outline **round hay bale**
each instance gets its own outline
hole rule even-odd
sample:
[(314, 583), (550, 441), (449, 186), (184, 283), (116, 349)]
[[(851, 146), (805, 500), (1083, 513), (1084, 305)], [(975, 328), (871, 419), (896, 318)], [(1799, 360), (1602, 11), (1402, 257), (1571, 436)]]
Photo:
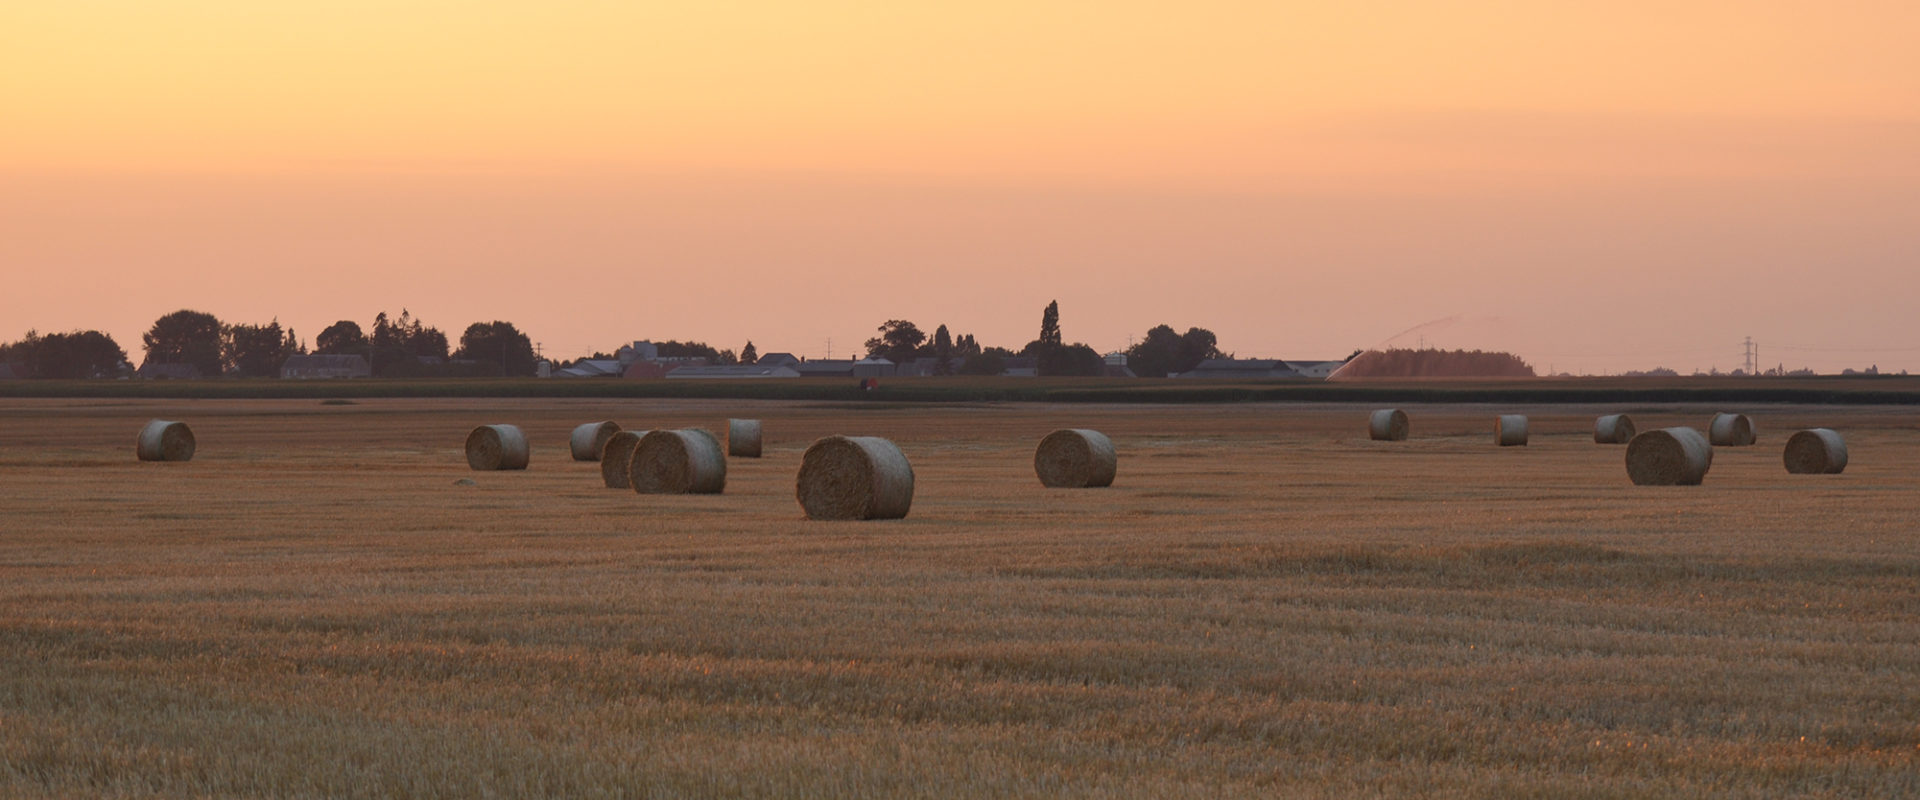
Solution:
[(719, 494), (725, 489), (726, 460), (717, 437), (702, 429), (650, 430), (640, 438), (631, 455), (628, 470), (630, 485), (637, 494)]
[(1528, 418), (1523, 415), (1500, 415), (1496, 422), (1496, 441), (1499, 446), (1525, 446), (1528, 442)]
[(191, 459), (195, 451), (196, 439), (186, 424), (179, 422), (155, 419), (145, 425), (136, 440), (136, 453), (139, 461), (185, 462)]
[(796, 483), (796, 495), (807, 517), (818, 520), (859, 520), (904, 518), (910, 509), (914, 488), (914, 476), (909, 461), (896, 445), (884, 438), (833, 436), (816, 440), (805, 452)]
[(1110, 439), (1102, 433), (1087, 429), (1064, 429), (1054, 431), (1042, 439), (1037, 448), (1034, 461), (1036, 473), (1043, 485), (1052, 488), (1086, 488), (1111, 486), (1116, 476), (1116, 453)]
[(1633, 439), (1637, 432), (1634, 424), (1630, 417), (1624, 414), (1615, 414), (1598, 417), (1595, 425), (1594, 442), (1604, 444), (1627, 444)]
[(607, 488), (624, 489), (632, 488), (629, 473), (633, 453), (642, 438), (649, 431), (636, 431), (622, 430), (610, 437), (603, 449), (600, 467), (604, 483)]
[(762, 445), (761, 424), (759, 420), (743, 419), (728, 419), (727, 456), (734, 457), (759, 458), (762, 454)]
[(1381, 441), (1402, 441), (1408, 438), (1410, 428), (1408, 417), (1404, 412), (1398, 409), (1381, 409), (1372, 411), (1369, 422), (1369, 431), (1371, 439)]
[(1709, 433), (1710, 443), (1715, 446), (1749, 446), (1755, 444), (1757, 437), (1756, 430), (1750, 419), (1744, 415), (1723, 413), (1715, 416), (1710, 424)]
[(465, 446), (468, 463), (472, 469), (483, 471), (526, 469), (529, 461), (529, 447), (525, 436), (517, 426), (504, 424), (477, 426), (467, 437)]
[(1831, 429), (1818, 428), (1798, 431), (1790, 437), (1784, 450), (1783, 458), (1787, 472), (1795, 474), (1837, 474), (1842, 472), (1848, 463), (1848, 451), (1841, 435)]
[(1699, 485), (1712, 464), (1713, 448), (1708, 439), (1696, 430), (1688, 427), (1675, 427), (1639, 433), (1628, 444), (1625, 459), (1628, 474), (1634, 485), (1649, 486), (1680, 485)]
[(577, 461), (598, 461), (607, 442), (613, 435), (621, 431), (621, 427), (617, 423), (610, 421), (580, 424), (573, 430), (570, 439), (570, 447), (572, 458)]

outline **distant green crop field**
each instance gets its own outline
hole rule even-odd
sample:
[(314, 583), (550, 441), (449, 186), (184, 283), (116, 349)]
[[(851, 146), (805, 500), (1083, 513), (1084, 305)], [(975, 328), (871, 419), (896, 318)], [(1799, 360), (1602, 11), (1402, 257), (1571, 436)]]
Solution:
[(0, 381), (0, 397), (75, 397), (177, 399), (312, 399), (394, 397), (449, 398), (688, 398), (885, 402), (1068, 402), (1127, 403), (1344, 402), (1414, 403), (1431, 402), (1579, 403), (1763, 402), (1865, 405), (1920, 405), (1920, 376), (1851, 376), (1802, 378), (1683, 377), (1675, 378), (1588, 378), (1496, 380), (1371, 380), (1336, 382), (1309, 380), (1223, 380), (1062, 378), (946, 377), (880, 379), (878, 389), (862, 390), (855, 379), (693, 380), (553, 379), (368, 379), (332, 380), (230, 379), (140, 381)]

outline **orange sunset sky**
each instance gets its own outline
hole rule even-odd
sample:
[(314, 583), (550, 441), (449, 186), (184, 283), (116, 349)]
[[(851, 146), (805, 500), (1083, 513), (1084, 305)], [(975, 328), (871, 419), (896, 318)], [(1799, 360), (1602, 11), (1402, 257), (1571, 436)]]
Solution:
[(509, 319), (563, 359), (639, 338), (701, 339), (716, 346), (844, 356), (891, 317), (1017, 349), (1036, 334), (1042, 307), (1057, 298), (1066, 339), (1113, 351), (1155, 324), (1208, 327), (1238, 356), (1332, 359), (1444, 318), (1396, 342), (1511, 349), (1544, 371), (1738, 368), (1743, 336), (1760, 341), (1764, 366), (1920, 368), (1920, 5), (1889, 0), (1313, 2), (613, 2), (72, 0), (0, 4), (0, 337), (88, 327), (109, 331), (138, 363), (140, 335), (157, 316), (186, 306), (235, 322), (281, 321), (309, 341), (328, 323), (406, 309), (454, 337), (473, 320)]

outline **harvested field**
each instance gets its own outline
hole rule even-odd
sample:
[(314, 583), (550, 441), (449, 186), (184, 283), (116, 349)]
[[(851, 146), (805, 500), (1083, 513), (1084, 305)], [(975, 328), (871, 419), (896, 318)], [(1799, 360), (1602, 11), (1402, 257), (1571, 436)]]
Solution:
[[(1813, 480), (1784, 472), (1777, 447), (1726, 448), (1701, 487), (1633, 487), (1616, 448), (1593, 445), (1593, 417), (1627, 410), (1642, 430), (1701, 423), (1717, 406), (1403, 405), (1420, 422), (1407, 442), (1369, 441), (1366, 405), (835, 404), (728, 401), (726, 409), (779, 427), (762, 458), (731, 461), (724, 496), (607, 492), (595, 464), (568, 458), (566, 436), (580, 419), (638, 419), (655, 428), (712, 427), (725, 421), (703, 400), (366, 398), (344, 407), (307, 400), (0, 399), (0, 797), (474, 796), (1653, 797), (1796, 795), (1891, 797), (1920, 789), (1920, 409), (1883, 407), (1743, 406), (1768, 431), (1834, 427), (1852, 451), (1846, 473)], [(806, 522), (793, 494), (805, 445), (834, 433), (888, 437), (910, 458), (917, 479), (911, 516), (891, 522)], [(1033, 479), (1033, 442), (1067, 423), (1102, 430), (1125, 454), (1124, 481), (1100, 492), (1050, 492)], [(472, 472), (460, 444), (481, 423), (518, 424), (535, 450), (526, 472)], [(151, 417), (187, 422), (201, 445), (193, 461), (157, 470), (128, 456), (128, 435)], [(1528, 447), (1487, 447), (1486, 422), (1498, 412), (1530, 417)]]

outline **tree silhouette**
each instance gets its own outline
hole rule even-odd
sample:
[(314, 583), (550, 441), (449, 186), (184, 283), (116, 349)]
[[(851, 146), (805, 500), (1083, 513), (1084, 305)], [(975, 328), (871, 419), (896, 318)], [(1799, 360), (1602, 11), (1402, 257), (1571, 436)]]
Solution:
[(954, 344), (949, 331), (945, 325), (941, 324), (936, 328), (931, 347), (931, 356), (935, 359), (934, 374), (939, 375), (947, 375), (952, 373), (951, 363), (954, 353)]
[(1164, 377), (1170, 374), (1190, 371), (1207, 359), (1222, 357), (1214, 333), (1202, 328), (1189, 328), (1185, 334), (1176, 333), (1169, 325), (1159, 325), (1149, 330), (1144, 338), (1127, 351), (1129, 368), (1137, 375), (1143, 377)]
[(367, 355), (369, 342), (358, 323), (348, 320), (340, 320), (325, 329), (314, 339), (314, 353), (327, 355), (350, 354)]
[(0, 362), (16, 363), (25, 367), (28, 375), (41, 378), (72, 379), (111, 377), (121, 374), (127, 355), (110, 336), (99, 331), (87, 330), (41, 336), (30, 330), (21, 341), (0, 346)]
[(926, 339), (926, 334), (909, 321), (896, 319), (885, 322), (877, 329), (882, 335), (868, 340), (864, 343), (869, 358), (885, 358), (896, 364), (904, 363), (917, 357), (921, 345)]
[[(384, 311), (376, 315), (372, 332), (363, 350), (349, 350), (344, 352), (363, 352), (369, 348), (373, 353), (371, 367), (375, 376), (415, 376), (425, 374), (444, 373), (445, 367), (424, 365), (421, 360), (444, 362), (449, 358), (448, 341), (445, 334), (436, 328), (426, 326), (404, 309), (398, 320), (390, 320)], [(499, 361), (495, 360), (493, 364), (498, 368)]]
[(472, 323), (460, 338), (461, 346), (455, 357), (473, 360), (489, 371), (497, 368), (505, 376), (530, 376), (535, 374), (535, 359), (530, 339), (509, 322), (496, 321), (489, 323)]
[(1038, 374), (1044, 376), (1084, 376), (1099, 375), (1104, 372), (1104, 363), (1098, 352), (1080, 342), (1070, 346), (1064, 344), (1057, 301), (1053, 301), (1044, 309), (1039, 337), (1024, 348), (1021, 355), (1035, 357)]
[(243, 377), (277, 377), (281, 366), (288, 357), (297, 354), (298, 344), (291, 330), (282, 331), (276, 319), (265, 326), (239, 324), (228, 327), (223, 338), (222, 349), (223, 362), (233, 373)]
[(756, 363), (758, 359), (758, 353), (753, 343), (750, 339), (741, 350), (739, 356), (739, 363), (743, 365), (751, 365)]
[(216, 376), (221, 374), (224, 325), (211, 314), (188, 310), (181, 310), (160, 317), (142, 337), (146, 363), (164, 364), (191, 364), (204, 376)]

